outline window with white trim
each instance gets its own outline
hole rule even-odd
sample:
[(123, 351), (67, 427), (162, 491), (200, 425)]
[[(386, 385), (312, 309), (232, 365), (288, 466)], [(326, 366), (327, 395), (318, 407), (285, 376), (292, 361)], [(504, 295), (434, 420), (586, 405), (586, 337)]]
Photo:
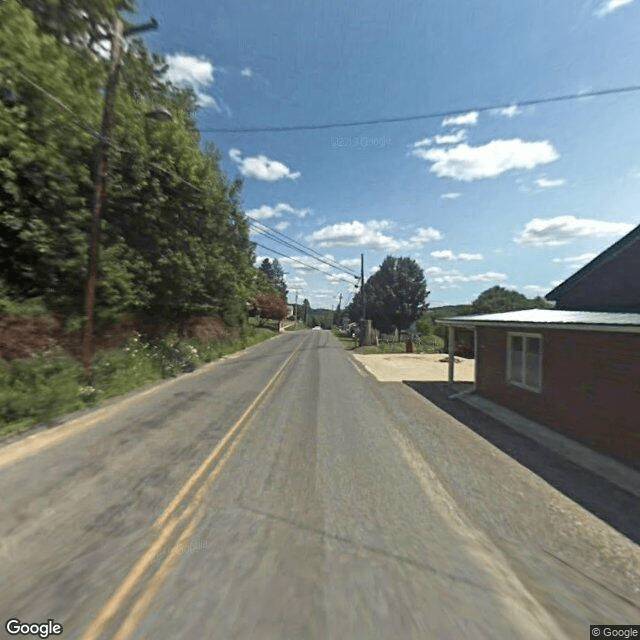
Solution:
[(538, 334), (515, 333), (509, 332), (507, 336), (507, 382), (533, 391), (540, 392), (542, 388), (542, 336)]

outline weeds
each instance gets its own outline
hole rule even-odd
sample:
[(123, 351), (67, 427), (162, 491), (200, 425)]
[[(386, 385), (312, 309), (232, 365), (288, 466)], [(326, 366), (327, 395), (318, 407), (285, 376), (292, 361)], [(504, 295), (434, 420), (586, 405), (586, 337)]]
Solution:
[(194, 340), (179, 339), (175, 333), (156, 340), (146, 340), (139, 334), (134, 334), (122, 348), (98, 353), (93, 362), (94, 375), (91, 386), (85, 382), (81, 365), (58, 347), (36, 357), (8, 362), (0, 359), (0, 435), (20, 430), (83, 408), (96, 406), (101, 401), (129, 392), (147, 384), (195, 370), (199, 366), (258, 343), (275, 335), (271, 329), (248, 326), (236, 340), (204, 343)]

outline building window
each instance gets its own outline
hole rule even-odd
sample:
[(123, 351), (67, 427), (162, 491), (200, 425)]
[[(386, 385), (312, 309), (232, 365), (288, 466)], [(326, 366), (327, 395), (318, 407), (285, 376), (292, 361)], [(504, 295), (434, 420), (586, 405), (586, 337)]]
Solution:
[(539, 393), (542, 388), (542, 336), (538, 334), (508, 333), (507, 356), (507, 382)]

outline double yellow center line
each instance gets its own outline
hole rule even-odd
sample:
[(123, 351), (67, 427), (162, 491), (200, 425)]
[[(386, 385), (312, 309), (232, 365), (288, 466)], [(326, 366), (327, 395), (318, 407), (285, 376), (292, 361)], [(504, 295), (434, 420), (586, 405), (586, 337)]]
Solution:
[[(152, 527), (157, 531), (156, 539), (135, 565), (83, 634), (79, 640), (97, 640), (112, 620), (124, 607), (133, 591), (157, 559), (169, 546), (180, 526), (185, 525), (179, 537), (169, 549), (161, 565), (149, 578), (144, 590), (119, 628), (112, 640), (124, 640), (130, 636), (146, 613), (151, 603), (204, 514), (202, 509), (198, 510), (204, 499), (208, 490), (240, 442), (241, 430), (258, 405), (274, 387), (281, 375), (301, 348), (302, 342), (288, 357), (267, 385), (257, 396), (211, 453), (184, 485)], [(199, 484), (201, 486), (189, 501), (188, 497)], [(184, 506), (184, 510), (177, 516), (178, 510)]]

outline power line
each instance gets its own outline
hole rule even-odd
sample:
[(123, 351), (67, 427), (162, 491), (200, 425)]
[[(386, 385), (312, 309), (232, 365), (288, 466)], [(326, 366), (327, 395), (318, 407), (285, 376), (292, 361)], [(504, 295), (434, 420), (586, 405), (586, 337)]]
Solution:
[[(248, 223), (258, 229), (270, 239), (301, 253), (314, 260), (324, 263), (333, 268), (355, 277), (356, 274), (346, 267), (328, 259), (315, 250), (276, 230), (261, 222), (257, 219), (245, 213), (246, 217), (254, 223)], [(14, 70), (26, 81), (52, 100), (62, 109), (70, 114), (73, 118), (71, 124), (79, 127), (96, 139), (102, 139), (101, 133), (82, 122), (83, 119), (76, 116), (70, 107), (18, 69)], [(172, 171), (152, 161), (146, 160), (146, 164), (187, 185), (199, 193), (205, 192), (201, 189)], [(111, 141), (110, 146), (121, 153), (128, 154), (134, 153)], [(314, 268), (310, 265), (298, 261), (307, 267)], [(264, 232), (260, 227), (267, 228), (269, 232)], [(287, 240), (283, 240), (276, 236), (281, 236)]]
[[(279, 255), (286, 258), (299, 263), (305, 266), (305, 267), (310, 268), (326, 275), (334, 275), (329, 272), (325, 271), (321, 269), (305, 263), (295, 258), (289, 256), (275, 249), (266, 246), (256, 242), (255, 244), (265, 250), (270, 251)], [(341, 281), (347, 282), (349, 285), (354, 283), (342, 277), (337, 277), (334, 279)]]
[[(354, 277), (358, 277), (356, 273), (333, 260), (328, 259), (311, 248), (304, 245), (286, 235), (281, 233), (246, 214), (249, 219), (255, 221), (249, 224), (259, 230), (261, 234), (281, 244), (299, 252), (303, 253), (312, 259), (325, 264), (331, 267)], [(263, 227), (274, 233), (264, 232), (260, 227)], [(281, 240), (276, 234), (284, 236), (287, 240)]]
[[(434, 112), (426, 114), (385, 118), (381, 118), (370, 120), (315, 124), (272, 127), (218, 128), (200, 129), (201, 133), (246, 133), (302, 131), (315, 130), (395, 123), (449, 117), (465, 114), (474, 111), (479, 113), (512, 107), (515, 103), (507, 104), (502, 103), (488, 106), (474, 106), (451, 111)], [(628, 93), (640, 91), (640, 85), (628, 86), (581, 92), (556, 96), (518, 101), (515, 106), (528, 106), (579, 99), (583, 98)]]

